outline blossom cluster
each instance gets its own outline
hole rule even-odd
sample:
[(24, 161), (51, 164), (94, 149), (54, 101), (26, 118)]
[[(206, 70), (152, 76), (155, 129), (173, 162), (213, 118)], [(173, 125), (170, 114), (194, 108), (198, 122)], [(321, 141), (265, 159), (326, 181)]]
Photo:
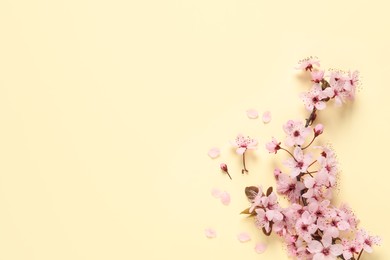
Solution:
[[(324, 70), (319, 70), (320, 64), (316, 58), (308, 58), (300, 62), (298, 68), (308, 72), (311, 76), (312, 86), (309, 92), (301, 94), (306, 109), (311, 112), (306, 121), (296, 120), (288, 120), (283, 126), (286, 137), (283, 143), (274, 138), (266, 144), (266, 149), (270, 153), (287, 152), (288, 158), (283, 161), (284, 170), (277, 168), (273, 171), (276, 179), (276, 193), (271, 186), (265, 193), (261, 186), (250, 186), (245, 189), (246, 196), (250, 202), (250, 207), (241, 213), (254, 217), (257, 227), (267, 235), (274, 233), (282, 237), (287, 246), (288, 254), (292, 257), (299, 259), (355, 259), (360, 259), (363, 252), (372, 253), (372, 246), (380, 244), (380, 237), (369, 235), (365, 230), (358, 227), (359, 221), (350, 208), (345, 204), (338, 206), (333, 205), (331, 201), (336, 184), (339, 171), (338, 164), (335, 152), (328, 145), (318, 146), (312, 145), (316, 139), (324, 133), (324, 126), (320, 124), (313, 125), (317, 117), (318, 111), (325, 109), (329, 101), (333, 100), (336, 105), (340, 106), (348, 100), (353, 100), (359, 83), (359, 74), (355, 71), (343, 72), (335, 69), (326, 74)], [(237, 153), (244, 155), (247, 149), (252, 149), (256, 143), (251, 139), (240, 136), (236, 141)], [(279, 205), (277, 193), (286, 198), (290, 205), (284, 208)]]

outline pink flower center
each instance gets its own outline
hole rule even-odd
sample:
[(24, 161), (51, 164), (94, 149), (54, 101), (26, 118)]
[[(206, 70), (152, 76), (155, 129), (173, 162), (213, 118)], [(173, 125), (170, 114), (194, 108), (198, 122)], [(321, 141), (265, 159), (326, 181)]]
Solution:
[(367, 238), (364, 242), (366, 245), (371, 246), (372, 246), (372, 242), (368, 239)]
[(288, 192), (291, 192), (295, 190), (296, 186), (295, 184), (289, 184), (288, 188)]
[(317, 96), (316, 96), (312, 98), (313, 103), (315, 103), (319, 102), (319, 100)]
[(302, 224), (301, 229), (303, 231), (307, 232), (308, 230), (308, 225), (304, 224)]
[(300, 136), (300, 132), (297, 130), (296, 129), (293, 133), (294, 137), (299, 137)]
[(298, 162), (297, 163), (297, 168), (302, 169), (303, 165), (303, 163), (304, 162), (300, 161)]
[(325, 248), (322, 250), (322, 254), (326, 256), (330, 255), (330, 252), (329, 248)]

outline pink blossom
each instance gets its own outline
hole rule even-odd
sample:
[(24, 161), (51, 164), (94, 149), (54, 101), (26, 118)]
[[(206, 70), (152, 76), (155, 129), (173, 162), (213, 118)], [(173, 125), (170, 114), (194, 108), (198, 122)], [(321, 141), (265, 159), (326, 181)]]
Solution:
[(307, 110), (311, 111), (315, 108), (318, 110), (322, 110), (326, 108), (326, 102), (323, 100), (328, 97), (327, 96), (323, 91), (320, 86), (315, 84), (310, 91), (306, 93), (302, 93), (301, 96), (302, 100), (303, 100)]
[(241, 232), (241, 233), (237, 235), (237, 239), (241, 242), (247, 242), (251, 240), (251, 239), (250, 235), (246, 232)]
[(309, 242), (313, 239), (311, 235), (315, 233), (318, 229), (316, 223), (315, 225), (316, 217), (312, 216), (311, 216), (309, 212), (305, 211), (302, 215), (297, 221), (295, 226), (297, 234), (301, 237), (306, 241)]
[(352, 93), (354, 93), (357, 86), (359, 82), (359, 72), (357, 71), (352, 71), (354, 72), (349, 71), (347, 76), (345, 78), (344, 89), (349, 92)]
[(299, 62), (297, 69), (299, 69), (307, 71), (312, 71), (312, 70), (314, 66), (315, 65), (319, 67), (320, 65), (320, 64), (317, 58), (313, 57), (309, 57), (309, 58), (304, 59), (300, 61)]
[(318, 200), (322, 198), (328, 198), (328, 193), (324, 192), (323, 188), (329, 181), (329, 176), (326, 174), (322, 172), (318, 172), (314, 177), (309, 176), (305, 176), (305, 178), (304, 183), (306, 188), (308, 188), (307, 192), (301, 196), (310, 200), (311, 201), (312, 199), (317, 200)]
[(312, 82), (316, 83), (320, 83), (324, 77), (324, 71), (320, 70), (316, 71), (311, 71)]
[(211, 148), (208, 152), (209, 157), (213, 158), (211, 159), (217, 158), (220, 154), (220, 150), (218, 148), (214, 147), (215, 148)]
[(357, 242), (363, 246), (363, 250), (367, 252), (368, 253), (372, 253), (372, 246), (375, 245), (380, 245), (381, 239), (377, 236), (371, 236), (364, 230), (362, 229), (358, 231), (357, 236)]
[(322, 134), (323, 132), (324, 126), (321, 124), (317, 124), (314, 129), (314, 133), (316, 137)]
[(327, 237), (323, 237), (321, 241), (313, 240), (308, 244), (309, 250), (310, 252), (314, 254), (313, 260), (330, 260), (335, 259), (342, 254), (343, 250), (343, 246), (340, 244), (332, 244), (332, 239)]
[(301, 195), (301, 191), (305, 188), (303, 183), (297, 180), (295, 177), (293, 178), (287, 175), (288, 174), (281, 173), (279, 176), (277, 183), (277, 191), (281, 194), (287, 196), (288, 199), (292, 202), (297, 202), (299, 199)]
[(263, 114), (262, 119), (263, 123), (267, 124), (268, 123), (271, 121), (272, 117), (271, 112), (269, 111), (265, 111)]
[(279, 149), (281, 149), (280, 145), (281, 143), (282, 142), (278, 142), (274, 137), (272, 137), (272, 141), (267, 143), (266, 145), (266, 149), (270, 152), (268, 153), (274, 153), (276, 154)]
[(233, 142), (233, 146), (237, 148), (236, 150), (237, 154), (243, 155), (248, 149), (252, 149), (251, 150), (257, 149), (257, 140), (249, 138), (250, 137), (244, 137), (242, 134), (238, 135), (234, 143)]
[(343, 252), (342, 254), (345, 260), (349, 260), (361, 251), (362, 247), (362, 245), (356, 240), (351, 240), (343, 239), (342, 242), (343, 248)]
[(248, 118), (253, 119), (259, 118), (258, 117), (258, 111), (254, 109), (249, 109), (246, 111)]
[(303, 122), (301, 121), (297, 121), (289, 120), (283, 127), (284, 131), (287, 135), (286, 141), (286, 145), (291, 146), (297, 145), (301, 146), (305, 142), (305, 138), (311, 133), (310, 129), (305, 127)]
[(301, 173), (305, 173), (307, 170), (312, 161), (312, 156), (311, 154), (307, 154), (305, 155), (300, 147), (296, 147), (294, 150), (294, 158), (291, 158), (286, 161), (285, 160), (285, 165), (291, 169), (291, 176), (294, 177), (298, 176)]

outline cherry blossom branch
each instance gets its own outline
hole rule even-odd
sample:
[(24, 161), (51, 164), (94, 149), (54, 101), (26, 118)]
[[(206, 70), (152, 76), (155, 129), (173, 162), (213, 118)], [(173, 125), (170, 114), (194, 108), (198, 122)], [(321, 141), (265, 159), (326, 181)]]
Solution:
[(284, 148), (280, 147), (280, 150), (282, 150), (286, 152), (297, 162), (299, 161), (295, 158), (295, 157), (291, 152)]
[(359, 260), (363, 252), (363, 250), (362, 248), (358, 256), (357, 260)]

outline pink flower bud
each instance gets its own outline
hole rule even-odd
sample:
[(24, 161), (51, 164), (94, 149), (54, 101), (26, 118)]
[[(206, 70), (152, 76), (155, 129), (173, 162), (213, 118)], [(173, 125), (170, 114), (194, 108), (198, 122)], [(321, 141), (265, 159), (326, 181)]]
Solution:
[(314, 129), (315, 136), (318, 136), (323, 133), (323, 130), (324, 128), (322, 124), (317, 124)]
[(220, 166), (221, 170), (225, 172), (229, 171), (228, 170), (228, 168), (226, 164), (225, 163), (221, 163)]

